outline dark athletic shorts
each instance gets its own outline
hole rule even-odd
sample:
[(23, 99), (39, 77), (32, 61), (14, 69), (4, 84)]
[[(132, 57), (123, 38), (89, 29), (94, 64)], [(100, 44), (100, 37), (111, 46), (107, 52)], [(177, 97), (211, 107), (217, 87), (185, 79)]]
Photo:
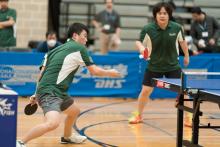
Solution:
[(180, 78), (181, 76), (181, 71), (182, 71), (181, 69), (177, 69), (177, 70), (166, 72), (154, 72), (147, 70), (145, 71), (144, 78), (142, 83), (143, 85), (153, 87), (152, 79), (155, 78), (164, 78), (162, 77), (171, 78)]

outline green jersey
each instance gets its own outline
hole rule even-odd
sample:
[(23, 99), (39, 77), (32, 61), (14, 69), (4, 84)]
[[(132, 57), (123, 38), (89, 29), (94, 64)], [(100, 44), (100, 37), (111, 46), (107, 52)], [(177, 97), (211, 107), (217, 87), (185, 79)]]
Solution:
[(94, 64), (85, 47), (82, 45), (78, 43), (73, 40), (69, 40), (68, 42), (52, 50), (45, 55), (45, 60), (44, 58), (43, 66), (45, 66), (45, 69), (39, 81), (37, 89), (36, 94), (40, 94), (51, 93), (61, 98), (64, 98), (68, 96), (67, 93), (69, 87), (72, 82), (73, 79), (75, 74), (80, 66), (89, 66), (93, 64)]
[(168, 26), (164, 30), (159, 27), (155, 22), (150, 23), (143, 28), (140, 34), (140, 40), (143, 44), (143, 45), (149, 49), (149, 55), (150, 53), (148, 68), (150, 71), (157, 72), (167, 72), (179, 69), (180, 67), (178, 58), (179, 54), (179, 42), (183, 41), (184, 39), (184, 34), (181, 25), (171, 21), (169, 21)]
[[(0, 31), (0, 47), (11, 47), (16, 46), (16, 40), (15, 25), (11, 26), (5, 28), (1, 28)], [(16, 10), (8, 8), (9, 9), (4, 10), (0, 9), (0, 22), (7, 21), (8, 21), (11, 16), (16, 22)]]

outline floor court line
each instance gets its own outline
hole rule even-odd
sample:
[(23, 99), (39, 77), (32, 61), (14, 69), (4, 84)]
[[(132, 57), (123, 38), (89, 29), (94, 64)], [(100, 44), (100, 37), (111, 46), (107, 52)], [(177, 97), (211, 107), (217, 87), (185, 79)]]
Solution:
[[(91, 99), (86, 100), (78, 100), (80, 108), (87, 112), (78, 118), (76, 124), (79, 131), (86, 127), (99, 123), (107, 122), (111, 121), (112, 124), (109, 125), (101, 124), (96, 127), (94, 126), (89, 129), (84, 130), (84, 133), (93, 139), (103, 143), (104, 146), (109, 147), (123, 146), (124, 147), (144, 146), (155, 147), (160, 147), (164, 145), (164, 147), (173, 147), (177, 144), (175, 143), (176, 133), (176, 111), (171, 102), (166, 100), (158, 101), (158, 100), (151, 102), (150, 106), (145, 111), (144, 116), (144, 124), (140, 125), (141, 126), (139, 130), (137, 130), (128, 124), (127, 119), (130, 115), (130, 113), (135, 107), (137, 103), (129, 103), (132, 101), (124, 102), (111, 100), (103, 101), (94, 101)], [(28, 102), (27, 99), (25, 103), (19, 104), (18, 123), (18, 138), (22, 136), (33, 124), (32, 122), (36, 120), (36, 124), (42, 120), (42, 113), (40, 109), (34, 116), (26, 117), (23, 112), (23, 106)], [(41, 137), (35, 141), (31, 142), (26, 145), (29, 147), (36, 147), (40, 146), (45, 147), (63, 147), (59, 143), (60, 135), (62, 135), (62, 126), (55, 131)], [(220, 136), (218, 132), (214, 131), (206, 131), (206, 129), (201, 129), (205, 131), (201, 133), (200, 137), (201, 145), (205, 144), (205, 147), (220, 147)], [(205, 123), (209, 118), (211, 122), (218, 123), (219, 119), (215, 119), (219, 111), (217, 108), (214, 113), (204, 114), (203, 118)], [(81, 146), (87, 147), (91, 147), (102, 146), (102, 144), (97, 145), (89, 140)], [(207, 107), (205, 107), (205, 111), (208, 111), (210, 107), (212, 108), (212, 105)], [(114, 127), (109, 129), (109, 126)], [(128, 144), (126, 140), (130, 141)], [(139, 133), (134, 131), (140, 131)], [(185, 134), (188, 135), (188, 132)], [(90, 106), (94, 106), (91, 108)], [(150, 133), (147, 131), (151, 131)], [(109, 143), (109, 145), (105, 144)]]
[[(120, 138), (118, 137), (123, 138), (134, 138), (134, 136), (92, 136), (95, 138), (104, 138), (102, 139), (109, 138)], [(157, 137), (164, 138), (170, 138), (170, 136), (163, 135), (165, 136), (161, 135), (155, 135), (157, 136), (150, 135), (152, 136), (137, 136), (140, 138), (159, 138)], [(220, 136), (210, 135), (212, 136), (206, 136), (202, 135), (199, 137), (204, 139), (209, 138), (220, 138)], [(54, 138), (60, 138), (57, 136), (48, 136), (50, 137), (46, 136), (43, 138), (47, 139)], [(220, 142), (218, 143), (216, 144), (220, 144)], [(176, 137), (175, 134), (174, 137)]]

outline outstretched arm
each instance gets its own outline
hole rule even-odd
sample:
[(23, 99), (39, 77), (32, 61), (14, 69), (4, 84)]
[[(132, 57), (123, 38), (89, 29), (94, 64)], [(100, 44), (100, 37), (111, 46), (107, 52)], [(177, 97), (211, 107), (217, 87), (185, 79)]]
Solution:
[(116, 77), (120, 77), (121, 75), (117, 70), (113, 69), (104, 69), (100, 67), (97, 67), (99, 66), (92, 64), (94, 65), (88, 66), (87, 67), (88, 69), (91, 74), (97, 76), (101, 76)]

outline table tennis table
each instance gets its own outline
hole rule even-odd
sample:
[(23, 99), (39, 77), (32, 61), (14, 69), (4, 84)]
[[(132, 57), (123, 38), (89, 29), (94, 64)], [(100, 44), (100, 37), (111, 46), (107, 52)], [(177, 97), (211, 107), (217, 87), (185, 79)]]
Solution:
[[(188, 86), (185, 85), (185, 80), (183, 74), (181, 79), (154, 78), (153, 81), (153, 86), (156, 87), (170, 90), (179, 94), (178, 95), (177, 100), (178, 98), (177, 112), (177, 131), (176, 146), (178, 147), (182, 147), (183, 145), (187, 146), (201, 146), (199, 145), (198, 145), (199, 135), (199, 128), (220, 128), (220, 126), (211, 126), (209, 122), (208, 125), (204, 126), (199, 125), (200, 121), (199, 117), (202, 116), (202, 112), (200, 110), (200, 103), (204, 101), (206, 101), (216, 103), (220, 106), (220, 89), (220, 79), (215, 80), (217, 79), (196, 80), (188, 81)], [(183, 118), (184, 111), (187, 111), (192, 113), (193, 114), (192, 125), (192, 137), (191, 141), (183, 140), (183, 123), (184, 119)], [(184, 101), (193, 101), (193, 108), (188, 107), (184, 105)], [(188, 95), (193, 99), (184, 99), (184, 95)], [(195, 87), (199, 87), (200, 88), (195, 88)]]

